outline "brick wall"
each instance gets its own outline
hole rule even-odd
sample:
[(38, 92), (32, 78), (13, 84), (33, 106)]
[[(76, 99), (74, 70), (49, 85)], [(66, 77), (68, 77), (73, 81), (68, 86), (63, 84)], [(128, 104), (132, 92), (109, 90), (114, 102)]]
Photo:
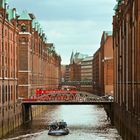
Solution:
[[(115, 102), (116, 106), (115, 109), (115, 121), (118, 129), (123, 138), (124, 139), (131, 140), (135, 139), (139, 140), (140, 138), (139, 132), (140, 128), (139, 124), (140, 110), (140, 97), (139, 93), (140, 89), (140, 82), (139, 84), (140, 78), (140, 45), (140, 23), (139, 0), (129, 0), (127, 1), (125, 0), (124, 3), (120, 3), (120, 4), (116, 10), (115, 16), (113, 18), (113, 36), (114, 58), (114, 88)], [(119, 110), (119, 116), (117, 110)]]

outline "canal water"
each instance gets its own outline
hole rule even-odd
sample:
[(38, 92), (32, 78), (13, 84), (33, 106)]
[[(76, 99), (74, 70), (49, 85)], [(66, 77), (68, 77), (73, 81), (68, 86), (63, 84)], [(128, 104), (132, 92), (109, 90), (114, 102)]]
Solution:
[[(61, 105), (57, 106), (48, 106), (48, 109), (44, 113), (37, 117), (31, 122), (27, 124), (20, 127), (10, 134), (8, 135), (4, 138), (2, 139), (11, 140), (121, 140), (121, 138), (118, 134), (117, 130), (111, 125), (110, 121), (107, 120), (107, 117), (105, 112), (102, 106), (90, 105)], [(58, 120), (56, 121), (62, 120), (66, 121), (70, 130), (70, 134), (65, 136), (50, 136), (46, 133), (48, 132), (47, 127), (48, 123), (49, 123), (55, 120)]]

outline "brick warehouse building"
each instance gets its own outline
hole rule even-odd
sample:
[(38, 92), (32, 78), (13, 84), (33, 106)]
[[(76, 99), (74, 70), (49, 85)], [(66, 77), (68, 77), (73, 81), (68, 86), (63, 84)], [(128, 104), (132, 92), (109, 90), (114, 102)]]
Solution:
[(113, 95), (113, 54), (112, 37), (112, 32), (106, 31), (104, 31), (101, 38), (100, 48), (97, 50), (93, 56), (93, 92), (96, 94), (101, 95), (105, 95), (110, 94), (108, 95)]
[(96, 94), (101, 95), (101, 74), (100, 67), (101, 59), (100, 48), (94, 53), (93, 58), (93, 93)]
[(19, 69), (18, 73), (19, 79), (19, 96), (22, 97), (29, 97), (33, 94), (34, 94), (36, 89), (38, 88), (45, 89), (49, 89), (58, 88), (59, 84), (59, 74), (61, 58), (58, 56), (52, 43), (47, 43), (46, 40), (46, 36), (43, 32), (43, 30), (38, 22), (35, 18), (33, 14), (30, 14), (26, 12), (28, 11), (23, 11), (21, 15), (18, 18), (18, 26), (20, 31), (19, 34), (19, 53), (18, 57), (19, 61)]
[(115, 123), (118, 129), (124, 140), (140, 140), (140, 133), (139, 135), (140, 129), (140, 1), (138, 0), (119, 0), (117, 5), (115, 6), (114, 11), (115, 9), (115, 14), (113, 18), (113, 34), (114, 56), (114, 87), (115, 93), (114, 91), (115, 99)]
[(70, 66), (69, 64), (70, 70), (70, 81), (81, 81), (81, 62), (84, 58), (88, 56), (89, 55), (82, 54), (78, 52), (74, 53), (72, 52), (70, 60)]
[(112, 32), (110, 31), (104, 31), (101, 38), (100, 48), (101, 56), (101, 62), (100, 60), (101, 66), (101, 93), (107, 95), (107, 94), (112, 95), (113, 95), (113, 53)]
[(81, 61), (81, 90), (84, 91), (91, 92), (92, 94), (93, 90), (93, 83), (92, 85), (93, 77), (93, 63), (92, 65), (93, 61), (93, 56), (89, 56), (85, 58)]
[(2, 1), (0, 1), (0, 137), (5, 134), (12, 129), (17, 126), (21, 123), (21, 106), (17, 103), (18, 95), (18, 69), (18, 65), (17, 67), (18, 61), (17, 55), (18, 53), (18, 32), (16, 14), (16, 10), (14, 9), (7, 9), (6, 11), (6, 4)]
[[(17, 16), (16, 9), (9, 9), (7, 5), (4, 0), (0, 0), (0, 137), (4, 135), (11, 130), (18, 126), (22, 123), (22, 111), (20, 102), (18, 102), (19, 97), (28, 97), (34, 93), (36, 88), (43, 88), (47, 89), (58, 88), (60, 80), (60, 72), (61, 68), (60, 67), (61, 59), (59, 55), (55, 51), (54, 45), (51, 43), (47, 43), (46, 39), (46, 35), (44, 34), (42, 29), (39, 24), (36, 20), (33, 14), (28, 14), (25, 10), (21, 15)], [(39, 113), (39, 110), (36, 111)]]
[(69, 82), (69, 65), (62, 65), (61, 68), (61, 82), (63, 83), (67, 82), (65, 83)]

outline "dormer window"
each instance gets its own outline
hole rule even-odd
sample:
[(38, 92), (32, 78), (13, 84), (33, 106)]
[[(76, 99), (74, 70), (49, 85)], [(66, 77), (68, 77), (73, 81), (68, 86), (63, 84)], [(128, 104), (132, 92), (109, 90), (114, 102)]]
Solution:
[(26, 32), (27, 29), (25, 24), (22, 24), (21, 26), (21, 30), (22, 32)]

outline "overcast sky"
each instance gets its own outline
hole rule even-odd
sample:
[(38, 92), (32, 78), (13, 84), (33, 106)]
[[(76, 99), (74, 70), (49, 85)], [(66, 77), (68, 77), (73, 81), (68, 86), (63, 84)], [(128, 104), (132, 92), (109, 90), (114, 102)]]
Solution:
[(36, 17), (42, 26), (43, 29), (47, 36), (48, 42), (51, 42), (55, 44), (56, 51), (61, 55), (63, 65), (64, 64), (69, 64), (70, 56), (72, 51), (77, 52), (75, 51), (80, 52), (84, 54), (93, 55), (99, 47), (100, 45), (101, 36), (103, 31), (108, 31), (112, 30), (112, 17), (114, 13), (113, 9), (116, 3), (115, 0), (23, 0), (25, 1), (17, 0), (8, 0), (8, 2), (11, 8), (15, 7), (17, 10), (18, 14), (20, 14), (22, 10), (26, 10), (29, 12), (33, 12)]

